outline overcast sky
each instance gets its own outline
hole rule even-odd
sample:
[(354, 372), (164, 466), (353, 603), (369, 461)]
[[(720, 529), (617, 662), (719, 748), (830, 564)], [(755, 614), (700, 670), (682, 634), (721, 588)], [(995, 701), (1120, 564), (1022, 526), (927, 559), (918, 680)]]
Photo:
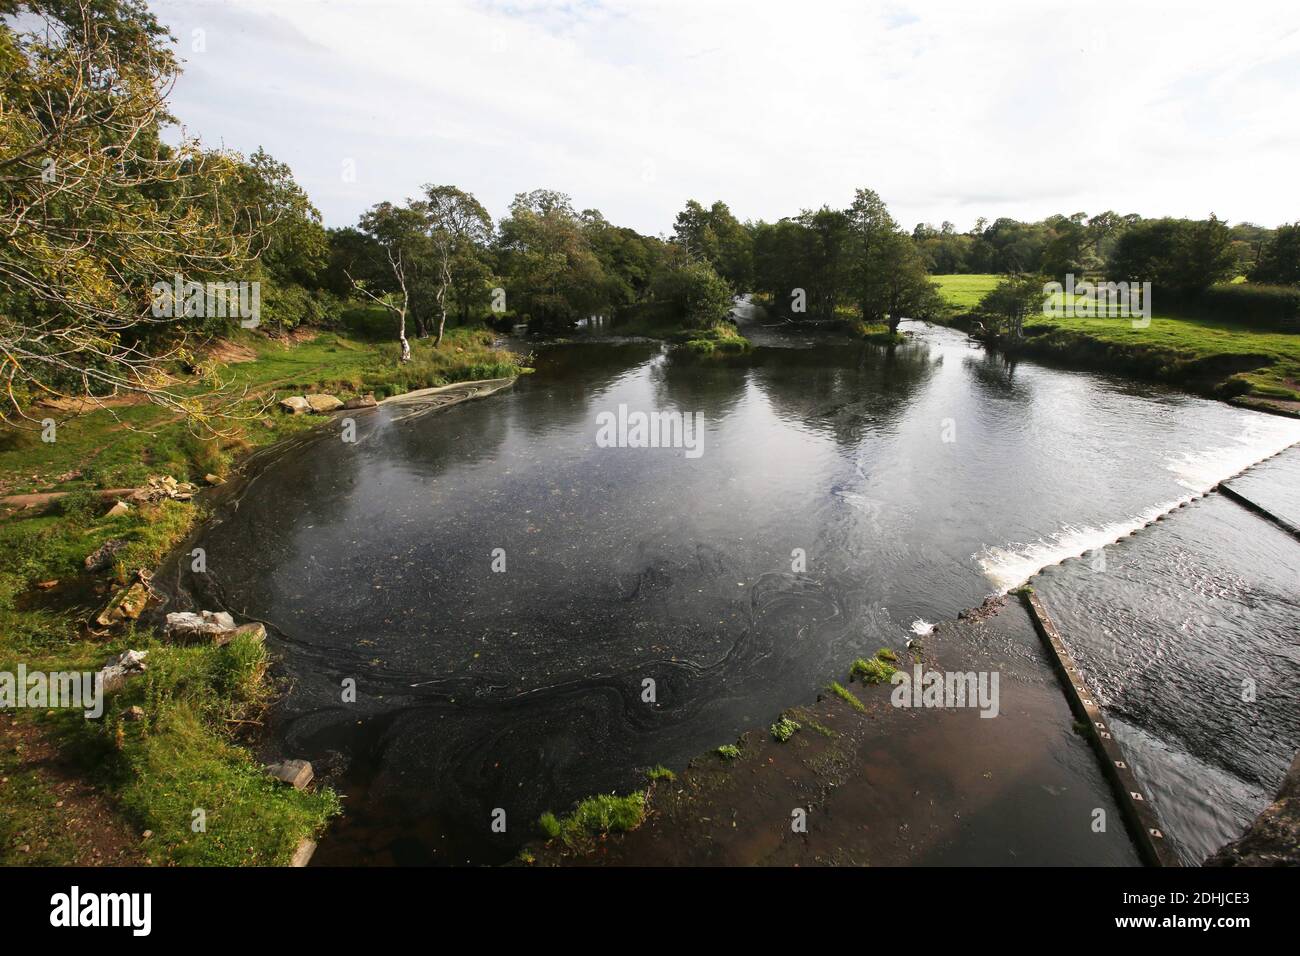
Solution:
[(776, 219), (810, 207), (847, 205), (857, 185), (877, 189), (902, 225), (949, 220), (966, 230), (978, 216), (1030, 218), (1080, 211), (1223, 217), (1272, 225), (1300, 218), (1300, 2), (1058, 3), (600, 0), (150, 0), (186, 59), (172, 111), (205, 142), (249, 152), (259, 146), (290, 165), (330, 225), (349, 225), (368, 205), (413, 196), (423, 183), (453, 184), (472, 192), (499, 218), (515, 193), (545, 186), (570, 193), (578, 209), (597, 207), (612, 221), (649, 233), (667, 232), (686, 199), (725, 200), (739, 218)]

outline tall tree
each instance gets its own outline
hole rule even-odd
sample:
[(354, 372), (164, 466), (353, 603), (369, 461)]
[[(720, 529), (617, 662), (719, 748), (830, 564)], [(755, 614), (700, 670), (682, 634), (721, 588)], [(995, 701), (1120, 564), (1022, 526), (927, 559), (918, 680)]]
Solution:
[(163, 366), (190, 353), (187, 336), (197, 328), (196, 316), (184, 309), (160, 309), (150, 289), (177, 276), (196, 282), (247, 277), (261, 233), (258, 210), (240, 207), (216, 216), (221, 196), (241, 175), (237, 156), (205, 150), (189, 137), (173, 148), (161, 142), (160, 129), (172, 121), (164, 106), (178, 70), (167, 33), (138, 0), (3, 0), (0, 5), (0, 166), (0, 350), (7, 401), (0, 418), (28, 421), (27, 402), (45, 395), (100, 395), (127, 390), (188, 415), (193, 423), (213, 423), (214, 407), (174, 391)]
[(472, 195), (452, 186), (426, 185), (425, 190), (426, 201), (424, 207), (434, 264), (438, 323), (435, 347), (439, 347), (443, 341), (447, 312), (448, 296), (452, 292), (457, 272), (462, 269), (468, 272), (485, 252), (492, 235), (492, 220), (486, 210)]
[(402, 207), (384, 201), (363, 214), (360, 224), (362, 232), (371, 237), (380, 249), (387, 268), (376, 272), (372, 279), (348, 274), (355, 290), (392, 313), (397, 321), (397, 335), (400, 346), (400, 361), (411, 361), (411, 350), (407, 334), (407, 321), (410, 314), (413, 290), (419, 271), (431, 255), (426, 228), (426, 212), (421, 202), (410, 202)]
[(559, 192), (543, 189), (517, 195), (511, 206), (511, 214), (499, 225), (500, 271), (507, 279), (507, 295), (539, 328), (563, 328), (609, 304), (605, 274), (568, 196)]

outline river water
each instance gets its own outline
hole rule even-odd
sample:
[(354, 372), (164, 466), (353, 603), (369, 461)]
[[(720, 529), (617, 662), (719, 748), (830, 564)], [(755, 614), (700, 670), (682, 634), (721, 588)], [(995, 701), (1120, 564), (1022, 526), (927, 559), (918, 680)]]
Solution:
[[(902, 649), (909, 635), (1024, 581), (1041, 568), (1112, 542), (1231, 475), (1299, 440), (1300, 424), (1155, 387), (1025, 362), (1013, 365), (948, 330), (908, 322), (910, 343), (891, 349), (841, 340), (788, 343), (760, 333), (754, 355), (736, 360), (695, 361), (659, 343), (598, 340), (537, 349), (537, 370), (504, 393), (419, 417), (389, 405), (357, 417), (359, 441), (343, 442), (333, 427), (264, 466), (202, 536), (210, 573), (191, 585), (208, 602), (269, 623), (290, 689), (273, 723), (275, 754), (307, 757), (340, 779), (348, 814), (318, 851), (318, 862), (500, 862), (513, 856), (540, 812), (597, 792), (638, 788), (649, 765), (675, 766), (806, 699), (854, 658), (884, 645)], [(1196, 509), (1208, 515), (1143, 558), (1167, 566), (1164, 588), (1135, 595), (1121, 624), (1114, 586), (1089, 591), (1079, 574), (1053, 593), (1067, 637), (1090, 648), (1125, 641), (1114, 668), (1129, 675), (1136, 655), (1182, 656), (1164, 625), (1198, 648), (1174, 680), (1106, 679), (1106, 695), (1141, 734), (1194, 762), (1158, 772), (1169, 794), (1187, 794), (1176, 774), (1213, 764), (1236, 809), (1225, 815), (1181, 813), (1198, 849), (1259, 805), (1300, 741), (1300, 729), (1276, 696), (1267, 717), (1232, 741), (1257, 740), (1249, 760), (1215, 759), (1216, 744), (1232, 720), (1214, 664), (1234, 657), (1269, 675), (1269, 694), (1300, 693), (1293, 632), (1298, 555), (1250, 527), (1216, 543), (1223, 500), (1180, 509), (1159, 528)], [(679, 410), (703, 416), (703, 449), (599, 447), (596, 416), (618, 410)], [(1194, 552), (1236, 547), (1232, 575), (1268, 590), (1265, 603), (1235, 590), (1229, 605), (1211, 603)], [(495, 809), (506, 811), (506, 834), (490, 830)], [(1085, 556), (1088, 582), (1108, 581)], [(1145, 620), (1162, 621), (1159, 636), (1146, 636)], [(1090, 597), (1107, 605), (1109, 615), (1092, 615)], [(351, 679), (357, 700), (342, 700)]]

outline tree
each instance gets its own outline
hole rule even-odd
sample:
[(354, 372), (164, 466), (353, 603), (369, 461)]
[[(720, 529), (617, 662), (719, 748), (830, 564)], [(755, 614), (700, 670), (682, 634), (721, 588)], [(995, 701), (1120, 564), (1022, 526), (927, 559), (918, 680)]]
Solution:
[(1300, 221), (1289, 225), (1281, 225), (1262, 246), (1257, 263), (1248, 276), (1251, 282), (1293, 285), (1300, 284)]
[(902, 318), (925, 318), (937, 314), (943, 307), (935, 284), (930, 280), (923, 260), (910, 236), (900, 230), (877, 193), (868, 189), (859, 189), (847, 214), (852, 238), (849, 272), (851, 289), (864, 322), (871, 324), (887, 321), (891, 333), (896, 333)]
[(160, 128), (172, 121), (164, 106), (178, 70), (166, 33), (141, 1), (0, 0), (0, 15), (19, 16), (26, 29), (0, 21), (0, 244), (0, 355), (7, 400), (0, 418), (31, 421), (24, 408), (36, 396), (77, 394), (89, 397), (127, 390), (187, 415), (192, 423), (211, 426), (223, 410), (176, 392), (164, 366), (190, 354), (188, 339), (202, 321), (189, 307), (165, 309), (150, 290), (178, 275), (194, 283), (247, 277), (263, 232), (258, 210), (237, 202), (222, 215), (216, 213), (242, 172), (237, 156), (205, 150), (189, 137), (172, 148), (160, 141)]
[(568, 196), (550, 189), (518, 194), (511, 206), (511, 214), (499, 226), (500, 271), (508, 280), (508, 293), (538, 328), (563, 328), (609, 304), (608, 291), (605, 274)]
[(1043, 282), (1041, 277), (1030, 275), (1015, 275), (1001, 278), (995, 287), (983, 296), (977, 306), (977, 311), (989, 318), (991, 328), (996, 332), (1018, 339), (1023, 337), (1023, 326), (1025, 318), (1033, 312), (1040, 311), (1044, 300)]
[(731, 311), (734, 296), (730, 285), (706, 262), (688, 261), (677, 268), (669, 270), (659, 276), (655, 284), (656, 299), (671, 303), (687, 325), (705, 329), (725, 320)]
[(406, 333), (408, 316), (410, 312), (413, 287), (422, 262), (430, 258), (429, 241), (425, 233), (426, 213), (421, 203), (412, 202), (400, 207), (384, 201), (362, 215), (360, 224), (362, 232), (371, 237), (378, 247), (387, 266), (386, 270), (378, 270), (371, 279), (349, 276), (355, 290), (392, 313), (397, 318), (397, 334), (400, 345), (400, 360), (407, 363), (411, 358), (411, 349)]
[(753, 279), (753, 239), (750, 231), (738, 221), (724, 202), (716, 200), (708, 210), (695, 200), (690, 200), (683, 211), (677, 215), (674, 227), (674, 240), (684, 247), (691, 258), (708, 263), (738, 291), (748, 287)]
[(447, 300), (458, 270), (470, 271), (491, 239), (493, 222), (484, 207), (470, 194), (451, 186), (426, 185), (425, 190), (426, 202), (423, 208), (426, 218), (435, 269), (436, 297), (439, 315), (435, 348), (442, 344), (447, 312)]

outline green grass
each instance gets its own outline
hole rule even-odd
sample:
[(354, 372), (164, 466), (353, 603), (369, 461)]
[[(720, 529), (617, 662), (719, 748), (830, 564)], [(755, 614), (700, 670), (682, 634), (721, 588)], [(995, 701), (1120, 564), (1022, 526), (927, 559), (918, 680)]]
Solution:
[[(1212, 319), (1153, 313), (1149, 326), (1136, 328), (1131, 318), (1083, 318), (1036, 315), (1026, 321), (1026, 331), (1034, 350), (1067, 358), (1090, 342), (1101, 346), (1098, 358), (1110, 358), (1118, 368), (1124, 363), (1138, 366), (1156, 376), (1176, 382), (1203, 381), (1225, 394), (1248, 394), (1284, 400), (1300, 400), (1300, 334), (1262, 331), (1225, 319)], [(982, 296), (998, 284), (999, 275), (933, 275), (945, 300), (959, 311), (973, 311)]]
[(626, 795), (602, 794), (582, 800), (570, 814), (560, 817), (547, 810), (539, 819), (539, 827), (548, 840), (559, 839), (571, 848), (579, 848), (590, 844), (594, 838), (604, 834), (632, 830), (643, 822), (646, 812), (646, 795), (644, 791), (635, 791)]
[(855, 696), (852, 692), (845, 688), (837, 682), (831, 681), (827, 689), (849, 704), (856, 710), (860, 712), (865, 712), (866, 708), (860, 699)]
[(661, 765), (658, 765), (648, 771), (647, 776), (648, 780), (652, 782), (662, 781), (660, 780), (671, 782), (676, 779), (676, 774), (671, 770)]
[(725, 760), (731, 760), (738, 759), (741, 755), (741, 750), (736, 744), (726, 744), (716, 748), (716, 753)]
[(891, 332), (888, 325), (883, 323), (871, 324), (858, 322), (855, 328), (861, 337), (870, 343), (887, 345), (892, 344), (899, 344), (906, 341), (906, 336), (901, 333)]
[(730, 322), (720, 322), (707, 329), (690, 329), (680, 333), (678, 338), (684, 342), (686, 348), (694, 354), (704, 356), (719, 354), (737, 354), (751, 350), (751, 343)]
[(865, 684), (875, 684), (889, 680), (897, 670), (888, 663), (877, 658), (867, 659), (859, 658), (852, 663), (850, 670), (851, 677), (860, 680)]
[(961, 311), (972, 311), (978, 304), (982, 297), (994, 288), (1001, 277), (994, 274), (960, 274), (958, 275), (935, 275), (930, 278), (938, 285), (940, 293), (946, 302)]
[[(76, 625), (106, 598), (79, 591), (66, 603), (46, 607), (25, 598), (29, 585), (39, 580), (83, 581), (83, 557), (111, 537), (128, 542), (102, 580), (121, 585), (136, 568), (153, 568), (203, 515), (193, 503), (168, 501), (134, 508), (129, 515), (106, 519), (76, 503), (46, 517), (0, 522), (0, 670), (13, 671), (19, 662), (43, 672), (96, 670), (110, 657), (128, 648), (149, 651), (147, 671), (107, 700), (103, 717), (87, 721), (79, 711), (17, 712), (21, 719), (36, 721), (62, 753), (138, 832), (153, 830), (148, 852), (156, 863), (222, 865), (287, 863), (300, 840), (318, 834), (339, 806), (333, 791), (298, 792), (269, 778), (244, 745), (239, 730), (258, 718), (273, 692), (266, 680), (267, 652), (263, 644), (245, 635), (222, 647), (164, 645), (152, 631), (130, 625), (106, 642), (83, 639)], [(20, 801), (23, 831), (42, 830), (35, 815), (43, 806), (24, 797)], [(69, 849), (55, 841), (42, 851), (53, 864)], [(196, 807), (206, 813), (206, 833), (192, 830)], [(130, 722), (122, 715), (134, 704), (143, 708), (145, 719)], [(13, 850), (0, 832), (0, 858)]]

